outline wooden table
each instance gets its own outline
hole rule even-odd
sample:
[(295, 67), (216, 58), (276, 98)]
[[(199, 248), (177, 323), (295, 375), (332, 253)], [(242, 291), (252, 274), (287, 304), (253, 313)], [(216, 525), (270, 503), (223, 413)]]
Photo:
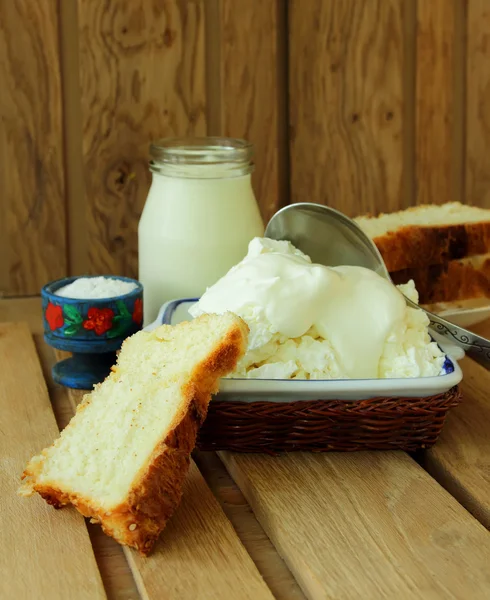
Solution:
[[(0, 528), (3, 545), (0, 555), (0, 598), (80, 599), (84, 598), (210, 600), (329, 598), (333, 599), (432, 598), (473, 600), (490, 598), (490, 484), (490, 374), (469, 359), (464, 359), (464, 402), (451, 412), (440, 440), (434, 448), (413, 458), (402, 452), (380, 452), (312, 454), (296, 453), (275, 457), (229, 453), (195, 453), (182, 504), (161, 537), (154, 553), (147, 559), (113, 541), (71, 509), (55, 511), (37, 497), (26, 500), (15, 494), (20, 474), (27, 460), (55, 437), (70, 418), (82, 394), (53, 384), (50, 372), (56, 353), (43, 342), (39, 298), (0, 300)], [(478, 328), (480, 333), (490, 335), (490, 322)]]

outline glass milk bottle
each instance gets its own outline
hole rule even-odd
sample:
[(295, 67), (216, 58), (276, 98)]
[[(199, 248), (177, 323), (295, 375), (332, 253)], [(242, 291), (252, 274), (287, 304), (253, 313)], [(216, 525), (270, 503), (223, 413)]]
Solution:
[(139, 279), (144, 287), (144, 321), (146, 325), (155, 319), (162, 304), (173, 299), (199, 296), (245, 256), (249, 242), (254, 236), (263, 236), (264, 228), (251, 184), (253, 145), (243, 140), (210, 137), (190, 139), (165, 139), (154, 143), (150, 146), (152, 182), (138, 228), (139, 260)]

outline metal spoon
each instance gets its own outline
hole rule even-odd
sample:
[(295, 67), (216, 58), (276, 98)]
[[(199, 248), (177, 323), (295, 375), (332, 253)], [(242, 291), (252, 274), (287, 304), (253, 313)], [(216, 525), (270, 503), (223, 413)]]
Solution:
[[(345, 265), (361, 266), (373, 270), (391, 282), (391, 278), (384, 262), (375, 244), (354, 221), (340, 212), (326, 206), (313, 203), (297, 203), (282, 208), (269, 220), (264, 236), (278, 240), (287, 240), (310, 257), (314, 262), (328, 266)], [(422, 308), (406, 298), (407, 305), (424, 310), (430, 319), (430, 330), (451, 344), (463, 349), (465, 353), (490, 371), (490, 341), (450, 322), (435, 314)]]

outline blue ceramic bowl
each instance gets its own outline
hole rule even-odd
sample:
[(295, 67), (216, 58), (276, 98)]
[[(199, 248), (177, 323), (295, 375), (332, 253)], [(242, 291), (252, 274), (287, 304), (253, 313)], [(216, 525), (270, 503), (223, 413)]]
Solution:
[(75, 352), (108, 352), (117, 350), (125, 338), (141, 329), (143, 314), (143, 286), (135, 280), (123, 277), (110, 277), (114, 279), (134, 283), (138, 286), (129, 293), (115, 297), (99, 299), (84, 299), (68, 298), (54, 294), (57, 290), (79, 278), (77, 277), (68, 277), (49, 283), (41, 290), (44, 331), (46, 341), (55, 348)]
[(116, 276), (106, 276), (114, 279), (135, 283), (137, 287), (128, 293), (118, 296), (100, 299), (80, 299), (58, 296), (55, 292), (62, 287), (78, 279), (78, 277), (68, 277), (50, 283), (43, 287), (41, 291), (44, 332), (45, 341), (52, 347), (73, 353), (73, 357), (54, 365), (53, 372), (54, 380), (69, 387), (88, 389), (105, 378), (115, 360), (115, 353), (121, 346), (124, 339), (141, 329), (143, 318), (143, 287), (137, 280)]

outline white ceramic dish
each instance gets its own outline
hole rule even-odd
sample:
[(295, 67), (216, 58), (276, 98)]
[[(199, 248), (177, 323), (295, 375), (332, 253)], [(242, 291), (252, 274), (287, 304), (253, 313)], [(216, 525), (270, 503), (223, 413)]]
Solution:
[[(462, 356), (451, 348), (440, 345), (446, 353), (445, 373), (438, 376), (421, 378), (341, 380), (288, 380), (266, 379), (221, 379), (219, 397), (231, 401), (243, 401), (250, 402), (261, 400), (280, 402), (321, 399), (326, 400), (333, 399), (351, 401), (379, 397), (425, 397), (445, 392), (461, 381), (462, 372), (455, 358)], [(163, 304), (155, 321), (144, 329), (149, 331), (162, 324), (174, 325), (184, 320), (192, 319), (187, 310), (198, 300), (194, 299), (180, 299)]]
[(428, 308), (442, 317), (464, 328), (469, 328), (490, 318), (490, 303), (489, 299), (484, 298), (482, 299), (469, 300), (458, 303), (442, 303)]

